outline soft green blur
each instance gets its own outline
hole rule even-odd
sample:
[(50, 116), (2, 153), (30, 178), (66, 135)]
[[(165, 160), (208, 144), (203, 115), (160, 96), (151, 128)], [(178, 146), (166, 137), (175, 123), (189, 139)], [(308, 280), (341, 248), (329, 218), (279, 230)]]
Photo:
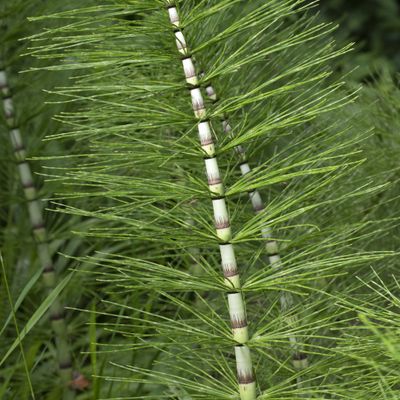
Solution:
[(340, 23), (340, 28), (338, 34), (339, 40), (351, 40), (357, 43), (356, 47), (357, 51), (356, 56), (349, 56), (341, 67), (346, 71), (358, 66), (357, 78), (361, 80), (369, 79), (383, 72), (394, 73), (400, 71), (400, 5), (397, 0), (320, 0), (320, 7), (324, 18), (330, 21), (334, 20)]

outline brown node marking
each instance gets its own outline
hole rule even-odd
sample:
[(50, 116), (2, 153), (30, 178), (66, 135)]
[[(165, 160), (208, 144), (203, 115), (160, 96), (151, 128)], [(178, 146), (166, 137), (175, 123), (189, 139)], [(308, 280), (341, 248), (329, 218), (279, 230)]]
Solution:
[(35, 188), (35, 186), (33, 182), (28, 182), (22, 185), (23, 187), (23, 189), (28, 189)]
[(205, 138), (200, 138), (200, 142), (202, 146), (209, 145), (209, 144), (213, 144), (214, 142), (212, 137), (207, 137)]
[[(204, 110), (204, 105), (203, 101), (195, 100), (192, 102), (193, 108), (196, 111)], [(193, 89), (193, 87), (190, 88)]]
[(238, 380), (239, 384), (250, 384), (254, 382), (255, 382), (254, 376), (252, 372), (250, 373), (238, 373)]
[(215, 225), (216, 229), (221, 229), (228, 228), (230, 227), (230, 223), (228, 219), (222, 218), (218, 218), (220, 219), (215, 220)]
[(213, 185), (222, 183), (222, 182), (221, 178), (213, 175), (207, 175), (207, 180), (209, 185)]
[[(187, 71), (192, 73), (190, 74), (189, 72), (187, 75), (185, 71), (185, 78), (188, 79), (195, 78), (196, 76), (196, 72), (194, 71), (189, 71)], [(194, 84), (193, 86), (192, 84), (191, 89), (193, 89)]]
[(243, 328), (248, 326), (247, 320), (246, 318), (242, 319), (238, 318), (232, 318), (231, 321), (231, 325), (233, 329), (236, 329)]
[(238, 275), (238, 270), (235, 264), (223, 264), (223, 267), (222, 265), (224, 276), (227, 278), (232, 277)]

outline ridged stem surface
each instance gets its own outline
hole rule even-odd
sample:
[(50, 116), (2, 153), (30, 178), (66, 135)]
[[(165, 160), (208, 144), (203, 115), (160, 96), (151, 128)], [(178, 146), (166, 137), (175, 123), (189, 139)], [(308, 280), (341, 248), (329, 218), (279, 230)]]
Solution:
[(199, 80), (192, 57), (189, 53), (186, 39), (180, 27), (180, 17), (176, 5), (170, 1), (166, 1), (169, 18), (174, 30), (177, 48), (182, 57), (182, 64), (185, 77), (190, 93), (194, 115), (198, 120), (198, 131), (200, 143), (204, 153), (204, 159), (209, 189), (211, 195), (216, 233), (219, 243), (221, 263), (228, 292), (228, 303), (233, 339), (237, 344), (235, 348), (235, 354), (240, 396), (241, 400), (256, 400), (256, 384), (249, 347), (246, 345), (249, 339), (247, 318), (244, 299), (241, 290), (240, 278), (233, 244), (231, 242), (232, 236), (229, 213), (227, 206), (223, 182), (217, 160), (210, 121), (206, 119), (206, 109), (199, 84)]
[[(37, 245), (37, 253), (42, 269), (42, 279), (45, 287), (49, 292), (57, 286), (57, 278), (49, 247), (47, 233), (43, 213), (42, 206), (38, 197), (38, 191), (35, 184), (30, 166), (26, 158), (27, 153), (25, 148), (23, 139), (17, 123), (11, 89), (10, 88), (6, 71), (0, 67), (0, 87), (2, 98), (4, 114), (7, 126), (9, 130), (9, 137), (12, 147), (20, 179), (27, 205), (33, 236)], [(63, 395), (63, 400), (71, 400), (75, 398), (75, 392), (69, 388), (72, 378), (72, 363), (70, 350), (67, 335), (67, 328), (64, 316), (64, 308), (59, 299), (55, 299), (49, 310), (49, 315), (56, 345), (59, 371), (60, 378), (64, 386)]]
[[(265, 240), (265, 247), (269, 262), (273, 268), (280, 269), (282, 264), (277, 241), (273, 239), (273, 234), (270, 226), (264, 226), (261, 231), (261, 235)], [(295, 369), (300, 370), (304, 369), (308, 367), (308, 359), (306, 354), (302, 352), (301, 346), (299, 344), (297, 338), (293, 336), (288, 339), (293, 352), (292, 357), (292, 363)], [(239, 158), (239, 166), (242, 176), (251, 173), (251, 169), (245, 148), (239, 144), (234, 148)], [(257, 215), (265, 209), (265, 204), (258, 190), (257, 189), (248, 193), (254, 211)], [(282, 311), (287, 313), (293, 306), (293, 298), (291, 294), (286, 292), (281, 292), (280, 297), (280, 302)], [(209, 99), (215, 104), (218, 100), (217, 94), (211, 83), (207, 83), (205, 89), (205, 91)], [(226, 115), (222, 122), (222, 128), (224, 133), (233, 137), (233, 131)], [(298, 325), (296, 316), (292, 316), (287, 319), (288, 326), (292, 327)], [(297, 385), (302, 386), (299, 380)]]

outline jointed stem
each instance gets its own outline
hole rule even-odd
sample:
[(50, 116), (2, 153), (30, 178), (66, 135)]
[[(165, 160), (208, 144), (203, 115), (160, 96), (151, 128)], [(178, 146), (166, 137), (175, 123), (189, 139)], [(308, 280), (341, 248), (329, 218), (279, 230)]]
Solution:
[[(49, 291), (55, 288), (57, 284), (57, 279), (48, 243), (47, 233), (42, 211), (42, 207), (38, 198), (38, 194), (32, 174), (30, 166), (26, 159), (26, 151), (20, 130), (17, 125), (15, 115), (12, 94), (8, 82), (7, 75), (4, 69), (0, 68), (0, 88), (2, 96), (3, 106), (7, 126), (9, 130), (9, 136), (17, 164), (20, 179), (27, 202), (28, 211), (34, 238), (37, 244), (37, 252), (42, 268), (42, 279), (45, 286)], [(72, 361), (67, 336), (67, 328), (64, 316), (64, 308), (58, 299), (55, 299), (49, 310), (50, 318), (56, 344), (59, 369), (59, 373), (62, 381), (65, 386), (64, 390), (63, 399), (68, 400), (75, 398), (75, 392), (67, 386), (72, 380)]]
[[(271, 228), (267, 226), (264, 226), (261, 231), (262, 236), (265, 240), (265, 248), (270, 263), (273, 268), (279, 269), (282, 265), (277, 241), (273, 239)], [(298, 342), (297, 338), (293, 336), (289, 338), (290, 344), (293, 352), (292, 355), (292, 365), (298, 370), (307, 368), (308, 364), (307, 354), (303, 353), (301, 347)], [(240, 169), (243, 176), (251, 172), (251, 168), (248, 162), (246, 152), (243, 146), (239, 145), (234, 148), (240, 160)], [(257, 189), (249, 193), (250, 200), (252, 204), (253, 209), (256, 214), (262, 212), (265, 208), (261, 195)], [(293, 307), (293, 299), (291, 294), (286, 292), (281, 292), (280, 297), (281, 308), (283, 312), (286, 312)], [(213, 86), (210, 83), (206, 85), (205, 92), (212, 102), (217, 102), (218, 98), (217, 94)], [(226, 116), (222, 122), (222, 126), (224, 133), (232, 136), (232, 128)], [(295, 316), (291, 316), (288, 322), (289, 325), (293, 326), (297, 325), (297, 319)], [(301, 386), (300, 382), (297, 383)]]
[(234, 341), (238, 343), (235, 347), (235, 352), (240, 395), (242, 400), (256, 400), (256, 385), (249, 348), (247, 344), (249, 337), (247, 320), (244, 300), (241, 291), (240, 279), (234, 249), (231, 241), (232, 237), (229, 214), (227, 208), (223, 182), (219, 169), (212, 135), (210, 122), (206, 118), (206, 110), (201, 92), (198, 83), (198, 78), (192, 58), (189, 54), (185, 36), (180, 28), (180, 19), (178, 11), (173, 2), (167, 0), (167, 8), (170, 20), (174, 28), (177, 47), (183, 57), (182, 62), (186, 81), (190, 87), (190, 92), (194, 114), (198, 121), (198, 131), (201, 146), (204, 152), (204, 159), (212, 202), (217, 237), (220, 243), (221, 262), (228, 291), (228, 301), (233, 337)]

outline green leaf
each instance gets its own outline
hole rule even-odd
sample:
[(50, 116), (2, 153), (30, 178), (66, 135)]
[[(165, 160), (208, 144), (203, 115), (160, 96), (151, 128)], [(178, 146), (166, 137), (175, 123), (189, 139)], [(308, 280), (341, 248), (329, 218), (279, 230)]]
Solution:
[(57, 298), (70, 281), (73, 275), (73, 271), (62, 280), (59, 283), (49, 294), (32, 315), (28, 321), (25, 325), (21, 330), (18, 336), (11, 345), (6, 353), (3, 357), (0, 362), (1, 367), (15, 349), (23, 340), (27, 334), (31, 331)]

